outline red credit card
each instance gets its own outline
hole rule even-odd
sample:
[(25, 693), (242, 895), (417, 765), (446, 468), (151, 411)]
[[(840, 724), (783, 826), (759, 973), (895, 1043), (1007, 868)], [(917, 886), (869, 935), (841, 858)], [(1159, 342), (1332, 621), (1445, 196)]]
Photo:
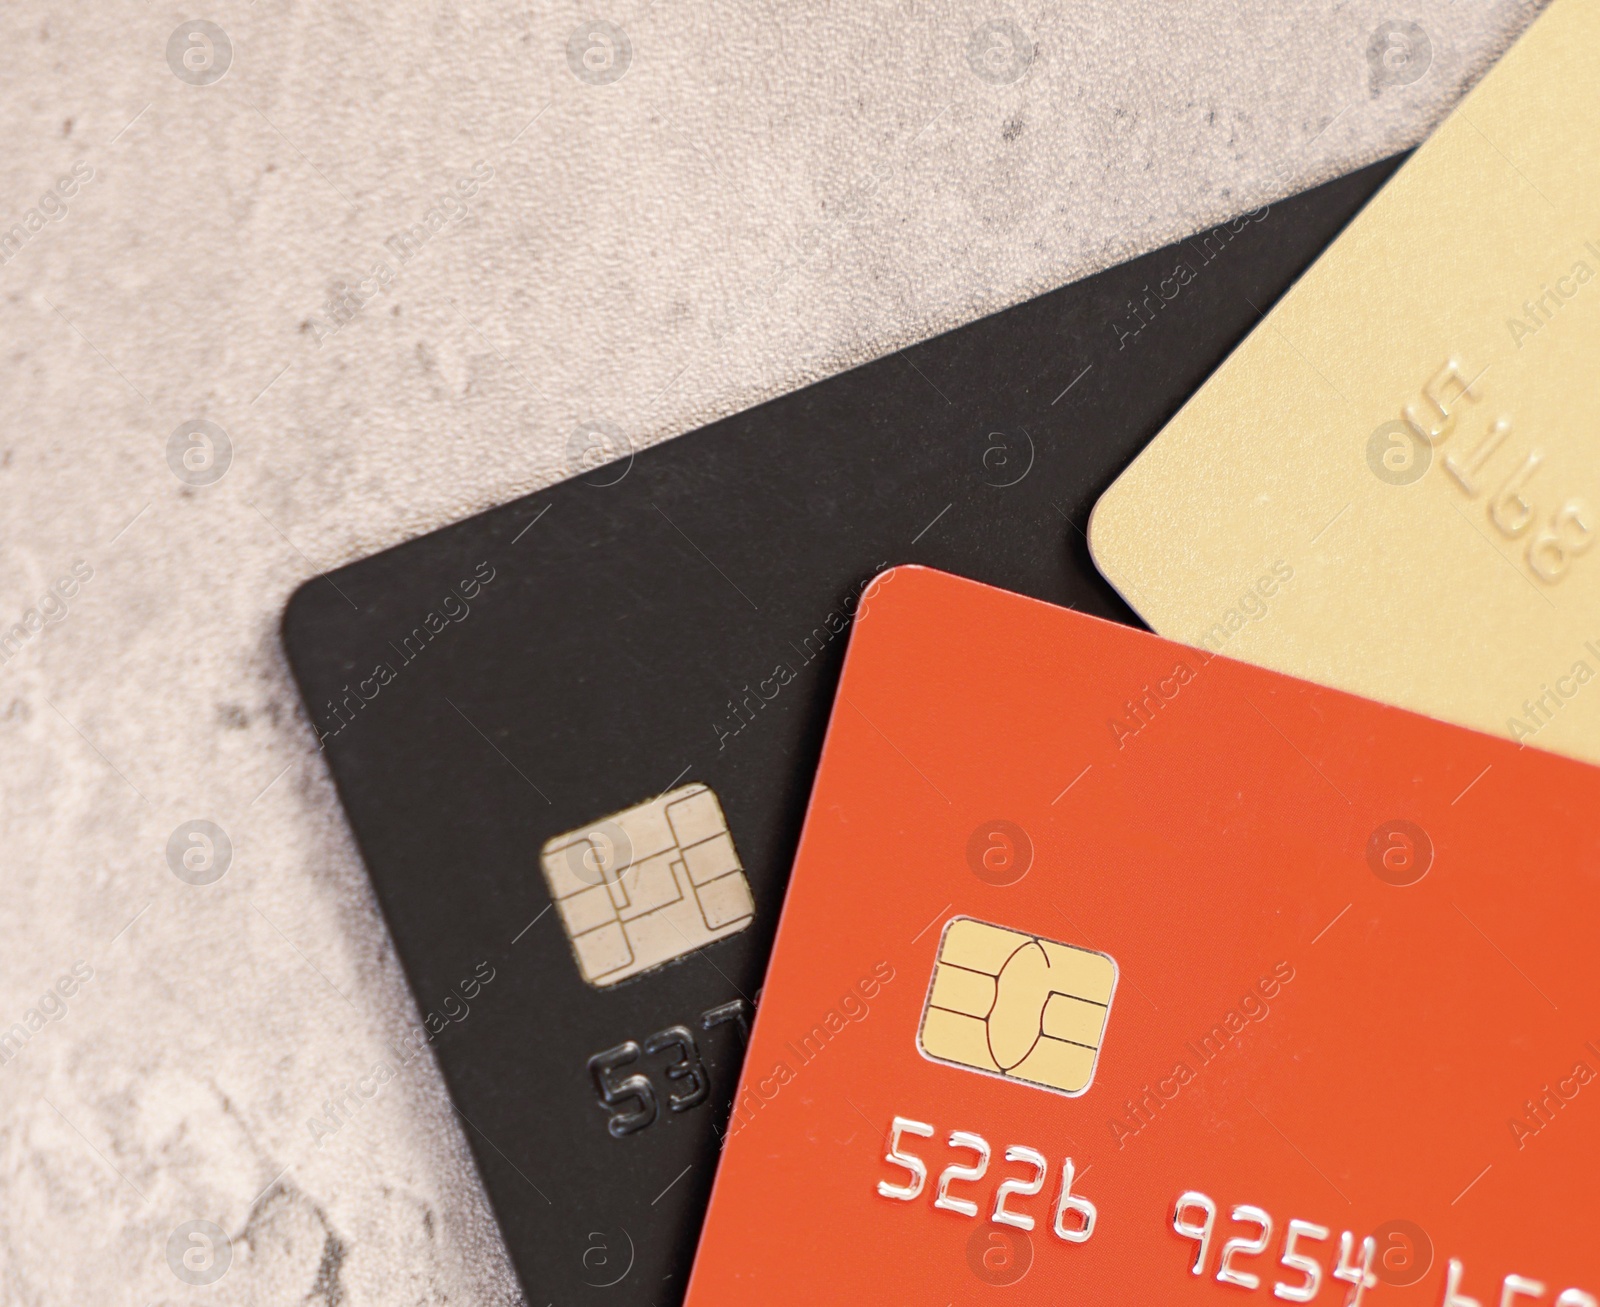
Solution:
[(914, 1303), (1425, 1303), (1443, 1307), (1595, 1307), (1600, 1279), (1600, 770), (928, 570), (901, 567), (878, 578), (860, 609), (690, 1287), (689, 1305)]

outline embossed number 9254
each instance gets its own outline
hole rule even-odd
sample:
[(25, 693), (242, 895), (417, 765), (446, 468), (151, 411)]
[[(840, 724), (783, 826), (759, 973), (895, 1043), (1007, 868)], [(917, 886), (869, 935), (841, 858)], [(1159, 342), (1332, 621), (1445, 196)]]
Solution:
[[(1272, 1288), (1275, 1297), (1289, 1302), (1310, 1303), (1320, 1294), (1326, 1270), (1310, 1245), (1326, 1242), (1331, 1236), (1330, 1228), (1297, 1218), (1288, 1222), (1281, 1248), (1280, 1264), (1296, 1277), (1278, 1280)], [(1238, 1260), (1259, 1257), (1269, 1251), (1275, 1226), (1272, 1216), (1259, 1206), (1242, 1204), (1232, 1207), (1231, 1221), (1249, 1232), (1228, 1239), (1219, 1253), (1215, 1281), (1251, 1291), (1262, 1287), (1262, 1276), (1237, 1265)], [(1173, 1232), (1199, 1245), (1190, 1270), (1195, 1277), (1205, 1276), (1218, 1218), (1218, 1204), (1205, 1193), (1189, 1190), (1178, 1199), (1172, 1217)], [(1331, 1276), (1354, 1286), (1345, 1298), (1346, 1307), (1361, 1307), (1364, 1294), (1379, 1284), (1373, 1269), (1377, 1241), (1366, 1235), (1357, 1246), (1354, 1233), (1345, 1230), (1340, 1237), (1338, 1259)]]

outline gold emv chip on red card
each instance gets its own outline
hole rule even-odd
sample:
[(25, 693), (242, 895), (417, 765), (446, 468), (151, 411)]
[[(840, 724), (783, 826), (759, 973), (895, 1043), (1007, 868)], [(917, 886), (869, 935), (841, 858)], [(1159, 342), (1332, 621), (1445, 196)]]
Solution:
[(945, 925), (918, 1034), (918, 1049), (931, 1060), (1030, 1084), (1075, 1097), (1091, 1085), (1117, 981), (1117, 966), (1110, 956), (964, 917), (954, 917)]

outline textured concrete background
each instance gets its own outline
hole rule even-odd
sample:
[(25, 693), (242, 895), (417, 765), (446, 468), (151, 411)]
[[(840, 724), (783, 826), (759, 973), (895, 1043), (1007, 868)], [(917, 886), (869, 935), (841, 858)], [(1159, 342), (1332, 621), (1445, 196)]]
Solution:
[[(307, 1122), (385, 1059), (417, 1017), (277, 647), (276, 620), (289, 591), (306, 576), (561, 478), (593, 421), (639, 447), (1010, 303), (1417, 141), (1530, 18), (1535, 0), (1269, 3), (1265, 0), (828, 3), (400, 4), (217, 0), (199, 14), (163, 3), (10, 1), (0, 12), (0, 413), (0, 719), (0, 1036), (0, 1155), (0, 1298), (8, 1304), (506, 1303), (518, 1297), (435, 1068), (418, 1058), (317, 1140)], [(227, 1275), (208, 1290), (205, 1260), (173, 1233), (192, 1219), (216, 1223)], [(176, 829), (199, 819), (225, 830), (232, 853), (196, 845), (168, 850)], [(174, 432), (201, 418), (227, 434), (209, 448)], [(216, 25), (208, 46), (174, 29), (198, 16)]]

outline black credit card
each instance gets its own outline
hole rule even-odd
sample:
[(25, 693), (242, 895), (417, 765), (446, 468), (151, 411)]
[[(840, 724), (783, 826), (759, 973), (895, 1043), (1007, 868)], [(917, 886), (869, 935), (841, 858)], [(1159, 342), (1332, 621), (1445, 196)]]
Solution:
[[(569, 446), (582, 469), (573, 479), (308, 582), (293, 596), (283, 623), (286, 648), (529, 1301), (616, 1307), (679, 1302), (686, 1282), (855, 607), (868, 580), (886, 564), (920, 563), (1117, 621), (1137, 620), (1093, 567), (1082, 531), (1095, 499), (1395, 168), (1393, 159), (633, 456), (602, 428), (582, 428)], [(862, 848), (862, 875), (893, 850)]]

